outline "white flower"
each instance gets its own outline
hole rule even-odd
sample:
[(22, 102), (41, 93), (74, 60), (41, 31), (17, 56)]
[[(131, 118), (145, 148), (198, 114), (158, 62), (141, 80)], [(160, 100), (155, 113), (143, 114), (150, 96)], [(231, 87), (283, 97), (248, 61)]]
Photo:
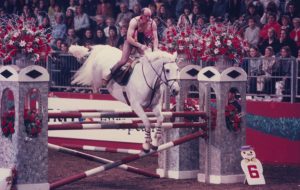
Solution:
[(20, 47), (25, 47), (26, 43), (24, 40), (21, 40), (20, 45)]
[(188, 37), (186, 37), (185, 40), (187, 42), (191, 39)]
[(18, 32), (17, 30), (13, 35), (14, 38), (17, 38), (20, 34), (19, 30)]
[(33, 52), (33, 48), (28, 48), (28, 50), (26, 50), (30, 53), (31, 53)]
[(227, 45), (230, 46), (232, 45), (232, 41), (231, 40), (227, 40)]
[(13, 40), (9, 40), (9, 45), (13, 45), (14, 43), (14, 41)]
[(229, 36), (230, 39), (233, 39), (234, 37), (231, 33)]
[(191, 44), (189, 44), (189, 49), (192, 49), (193, 47), (193, 45)]
[(221, 44), (219, 40), (215, 41), (215, 46), (219, 47)]
[(184, 48), (184, 46), (180, 46), (182, 45), (178, 46), (179, 51), (180, 50), (183, 50)]
[(219, 49), (217, 48), (214, 49), (214, 54), (218, 54), (219, 53)]
[(205, 47), (209, 47), (211, 43), (211, 41), (206, 41), (205, 45), (207, 46)]

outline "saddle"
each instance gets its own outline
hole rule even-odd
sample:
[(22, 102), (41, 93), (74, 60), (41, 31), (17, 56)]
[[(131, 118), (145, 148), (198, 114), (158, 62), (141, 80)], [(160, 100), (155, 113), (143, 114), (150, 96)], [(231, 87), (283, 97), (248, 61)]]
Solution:
[(116, 83), (117, 82), (119, 85), (123, 86), (127, 85), (127, 84), (129, 80), (131, 75), (134, 68), (134, 67), (138, 61), (133, 61), (131, 58), (128, 62), (115, 72), (113, 76), (112, 77)]

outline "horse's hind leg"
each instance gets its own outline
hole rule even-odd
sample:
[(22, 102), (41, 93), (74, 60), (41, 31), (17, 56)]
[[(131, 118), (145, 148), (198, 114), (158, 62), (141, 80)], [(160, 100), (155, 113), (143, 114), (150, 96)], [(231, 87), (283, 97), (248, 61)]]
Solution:
[(149, 152), (150, 151), (152, 139), (151, 138), (151, 125), (149, 120), (146, 114), (143, 109), (139, 103), (131, 103), (131, 107), (133, 110), (138, 116), (142, 121), (145, 127), (145, 142), (143, 144), (143, 149), (145, 152)]
[(157, 127), (154, 137), (152, 145), (153, 143), (153, 149), (157, 149), (159, 144), (159, 140), (161, 139), (162, 135), (162, 126), (161, 128), (164, 118), (161, 111), (161, 104), (156, 105), (153, 109), (153, 113), (154, 112), (157, 118)]

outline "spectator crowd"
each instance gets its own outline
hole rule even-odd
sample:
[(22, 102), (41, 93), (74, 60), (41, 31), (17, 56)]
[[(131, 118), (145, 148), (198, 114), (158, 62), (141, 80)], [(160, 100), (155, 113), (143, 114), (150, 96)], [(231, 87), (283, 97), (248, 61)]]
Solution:
[[(60, 51), (67, 52), (67, 47), (71, 45), (76, 44), (88, 47), (99, 44), (107, 44), (122, 49), (123, 44), (126, 39), (127, 30), (130, 19), (141, 14), (142, 7), (147, 7), (151, 9), (152, 13), (152, 18), (156, 23), (158, 27), (158, 34), (159, 40), (162, 40), (165, 31), (167, 27), (174, 26), (180, 27), (188, 25), (199, 28), (203, 28), (220, 22), (225, 23), (229, 22), (236, 26), (245, 40), (249, 43), (250, 47), (247, 57), (254, 58), (267, 58), (261, 62), (258, 60), (245, 61), (242, 65), (248, 73), (254, 76), (265, 76), (249, 81), (249, 89), (255, 89), (255, 92), (262, 91), (271, 91), (266, 89), (264, 84), (271, 81), (266, 80), (268, 75), (274, 75), (287, 76), (291, 70), (288, 63), (281, 64), (281, 66), (275, 63), (275, 57), (286, 58), (296, 57), (300, 58), (300, 0), (5, 0), (0, 6), (0, 18), (8, 16), (12, 14), (17, 14), (27, 19), (34, 19), (37, 25), (50, 29), (48, 31), (52, 36), (51, 46), (54, 51)], [(287, 79), (284, 83), (291, 83)], [(274, 85), (277, 81), (273, 81)]]

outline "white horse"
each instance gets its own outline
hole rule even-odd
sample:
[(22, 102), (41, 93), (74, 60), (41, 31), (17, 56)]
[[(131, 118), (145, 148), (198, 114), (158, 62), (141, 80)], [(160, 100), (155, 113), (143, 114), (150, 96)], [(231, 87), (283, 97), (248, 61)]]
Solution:
[[(171, 54), (159, 50), (152, 52), (146, 52), (145, 55), (138, 59), (131, 76), (126, 86), (121, 86), (112, 79), (107, 85), (107, 89), (114, 98), (125, 103), (129, 102), (132, 109), (142, 121), (145, 128), (145, 143), (143, 143), (143, 150), (147, 152), (150, 148), (155, 149), (158, 147), (158, 141), (161, 136), (161, 127), (157, 128), (154, 136), (153, 143), (151, 137), (150, 122), (145, 113), (143, 108), (151, 108), (157, 117), (157, 122), (158, 126), (161, 126), (163, 120), (163, 116), (161, 112), (162, 106), (162, 91), (161, 84), (167, 85), (170, 89), (172, 94), (174, 95), (178, 94), (180, 88), (177, 81), (179, 74), (179, 70), (175, 61), (176, 61), (177, 54)], [(110, 70), (121, 58), (122, 53), (120, 49), (105, 45), (97, 45), (92, 48), (91, 52), (88, 52), (86, 48), (76, 46), (71, 46), (69, 50), (75, 57), (79, 58), (89, 53), (89, 56), (83, 65), (76, 73), (71, 84), (91, 85), (94, 89), (98, 89), (102, 84), (102, 78), (110, 74)], [(124, 98), (124, 90), (128, 96)]]

